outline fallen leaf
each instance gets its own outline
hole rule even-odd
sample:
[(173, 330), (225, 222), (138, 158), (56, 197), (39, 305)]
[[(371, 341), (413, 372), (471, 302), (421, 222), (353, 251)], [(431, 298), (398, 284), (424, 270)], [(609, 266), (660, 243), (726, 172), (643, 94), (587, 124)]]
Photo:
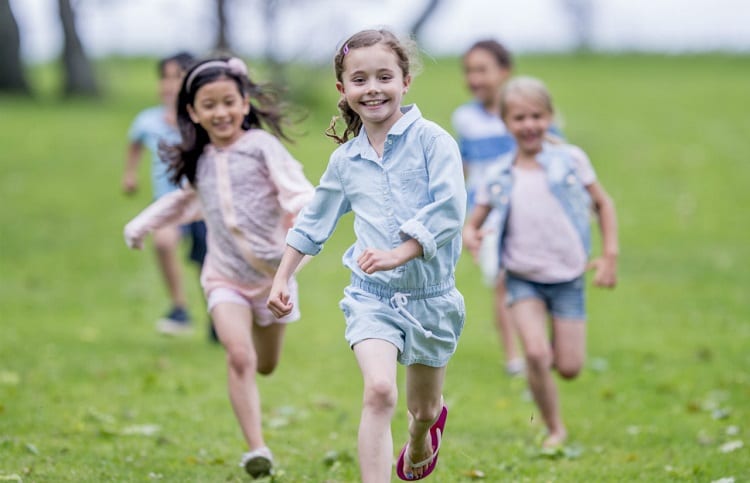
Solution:
[(639, 435), (641, 431), (639, 427), (634, 425), (633, 425), (626, 427), (626, 431), (628, 435), (634, 436)]
[(463, 475), (471, 479), (484, 479), (486, 476), (484, 472), (480, 470), (476, 469), (471, 469), (473, 470), (466, 471)]
[(731, 425), (726, 428), (726, 434), (730, 436), (733, 436), (739, 434), (740, 430), (738, 426), (734, 425)]
[(712, 482), (710, 483), (735, 483), (735, 478), (732, 476), (728, 477), (723, 477), (716, 480), (712, 480)]
[(152, 472), (149, 472), (148, 477), (150, 479), (162, 479), (164, 474)]
[(723, 444), (719, 447), (719, 451), (723, 453), (729, 453), (741, 449), (744, 445), (741, 440), (733, 440)]
[(711, 445), (715, 443), (715, 438), (710, 435), (706, 432), (706, 431), (702, 430), (698, 433), (697, 439), (698, 443), (705, 446), (707, 445)]
[(21, 476), (17, 474), (11, 474), (3, 475), (5, 474), (0, 474), (0, 481), (14, 481), (19, 482), (19, 483), (23, 481)]
[(35, 455), (38, 455), (39, 453), (38, 449), (37, 448), (34, 444), (30, 443), (25, 443), (25, 447), (27, 451)]

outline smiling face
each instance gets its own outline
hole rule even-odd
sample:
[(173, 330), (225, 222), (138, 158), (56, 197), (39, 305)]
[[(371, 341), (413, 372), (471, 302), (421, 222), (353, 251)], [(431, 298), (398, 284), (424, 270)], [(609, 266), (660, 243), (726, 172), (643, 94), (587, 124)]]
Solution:
[(467, 86), (475, 98), (485, 106), (491, 105), (497, 102), (499, 95), (500, 88), (507, 79), (510, 73), (509, 69), (501, 66), (494, 55), (486, 49), (480, 48), (475, 48), (467, 53), (464, 58), (464, 71)]
[(366, 129), (370, 132), (376, 130), (388, 131), (402, 115), (400, 109), (402, 98), (407, 91), (411, 80), (410, 76), (405, 76), (399, 66), (396, 54), (384, 44), (379, 43), (371, 46), (352, 49), (346, 54), (341, 80), (336, 84), (339, 91), (345, 98), (350, 107), (359, 115)]
[(545, 136), (552, 122), (552, 114), (544, 103), (532, 97), (518, 94), (508, 95), (505, 101), (505, 107), (503, 120), (516, 141), (520, 152), (529, 155), (535, 155), (541, 151)]
[(209, 82), (198, 88), (193, 104), (187, 106), (188, 112), (192, 121), (198, 124), (206, 130), (211, 143), (218, 147), (226, 147), (240, 138), (243, 133), (242, 125), (245, 117), (249, 112), (250, 106), (246, 97), (242, 96), (236, 82), (228, 78), (220, 78), (214, 81)]

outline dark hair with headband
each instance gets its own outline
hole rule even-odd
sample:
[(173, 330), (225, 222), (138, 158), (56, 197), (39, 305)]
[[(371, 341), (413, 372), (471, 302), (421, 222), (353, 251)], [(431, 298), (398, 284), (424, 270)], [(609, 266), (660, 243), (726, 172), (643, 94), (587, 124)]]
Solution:
[(196, 94), (202, 86), (224, 79), (229, 79), (235, 82), (240, 94), (249, 98), (250, 109), (241, 126), (243, 130), (256, 129), (265, 129), (282, 139), (289, 140), (283, 129), (285, 118), (284, 106), (279, 100), (274, 89), (253, 83), (248, 77), (247, 68), (242, 60), (235, 58), (226, 59), (222, 58), (206, 60), (195, 65), (187, 71), (182, 83), (177, 102), (177, 122), (181, 137), (181, 143), (174, 145), (160, 143), (159, 154), (169, 165), (170, 179), (179, 186), (184, 176), (191, 184), (195, 183), (197, 163), (206, 145), (210, 143), (209, 136), (205, 129), (190, 118), (187, 108), (194, 105)]
[[(404, 77), (410, 75), (413, 60), (415, 56), (411, 53), (416, 50), (414, 45), (401, 41), (390, 31), (383, 29), (377, 30), (364, 30), (355, 34), (345, 41), (334, 57), (334, 70), (337, 81), (343, 82), (343, 74), (345, 70), (345, 59), (351, 50), (368, 47), (381, 43), (388, 47), (396, 55), (398, 64)], [(325, 134), (339, 144), (344, 144), (352, 136), (357, 136), (362, 126), (361, 118), (349, 105), (343, 95), (338, 104), (340, 115), (333, 118)], [(343, 119), (346, 125), (344, 132), (340, 136), (336, 131), (335, 127), (338, 119)]]

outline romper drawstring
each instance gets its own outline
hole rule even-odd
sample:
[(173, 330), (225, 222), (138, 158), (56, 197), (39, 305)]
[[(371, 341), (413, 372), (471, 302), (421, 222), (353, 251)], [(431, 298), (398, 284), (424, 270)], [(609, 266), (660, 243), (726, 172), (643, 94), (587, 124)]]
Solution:
[(426, 338), (431, 338), (433, 334), (430, 330), (424, 328), (424, 327), (406, 308), (410, 294), (400, 292), (396, 292), (390, 299), (390, 304), (392, 308), (414, 325), (423, 333)]

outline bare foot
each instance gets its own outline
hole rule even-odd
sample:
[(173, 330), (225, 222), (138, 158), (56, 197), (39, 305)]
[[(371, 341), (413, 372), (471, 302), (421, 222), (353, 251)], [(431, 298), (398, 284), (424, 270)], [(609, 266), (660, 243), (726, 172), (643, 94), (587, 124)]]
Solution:
[(542, 448), (557, 448), (562, 446), (567, 438), (567, 433), (565, 429), (562, 429), (549, 433), (545, 439), (542, 444)]
[(412, 467), (411, 465), (425, 461), (429, 461), (433, 453), (432, 442), (429, 430), (422, 441), (410, 441), (405, 455), (403, 471), (405, 475), (410, 476), (415, 479), (421, 477), (423, 473), (429, 465), (427, 464), (420, 467)]

